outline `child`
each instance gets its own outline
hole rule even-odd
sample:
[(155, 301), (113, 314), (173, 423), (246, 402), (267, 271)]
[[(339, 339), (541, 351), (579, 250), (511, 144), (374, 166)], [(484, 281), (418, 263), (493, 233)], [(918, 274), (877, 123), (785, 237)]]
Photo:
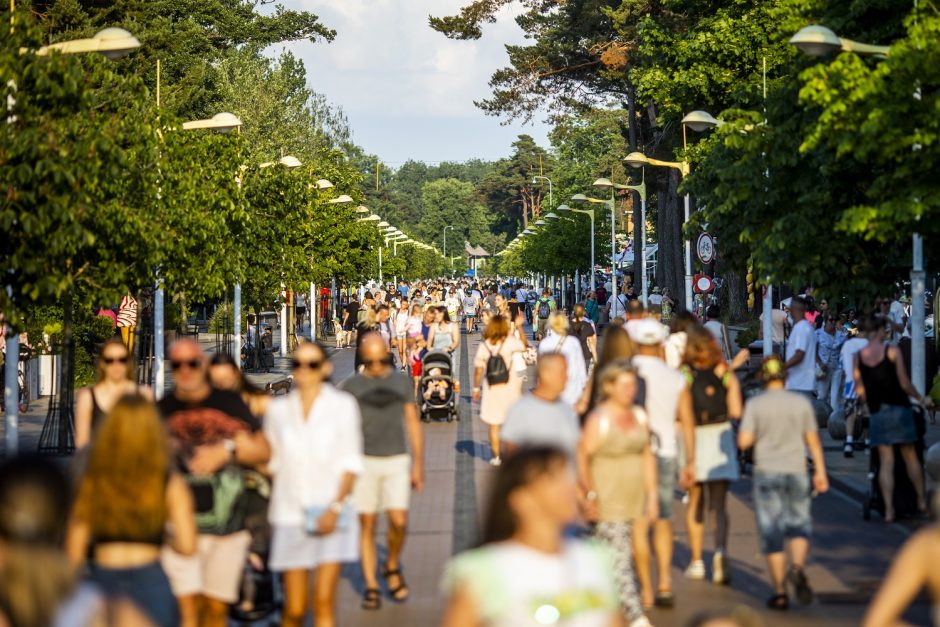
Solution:
[(438, 378), (443, 374), (441, 368), (433, 368), (427, 373), (431, 379), (424, 393), (424, 400), (431, 400), (435, 395), (442, 401), (446, 399), (450, 384), (447, 380)]

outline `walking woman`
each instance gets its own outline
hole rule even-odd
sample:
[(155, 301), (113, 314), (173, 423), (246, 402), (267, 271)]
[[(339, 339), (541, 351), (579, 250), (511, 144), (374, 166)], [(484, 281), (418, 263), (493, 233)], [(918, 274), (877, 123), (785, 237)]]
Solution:
[(578, 304), (573, 307), (571, 326), (572, 335), (580, 342), (585, 361), (590, 371), (590, 365), (597, 363), (597, 353), (596, 346), (597, 336), (595, 327), (593, 323), (587, 316), (585, 306)]
[(210, 382), (213, 388), (232, 391), (238, 393), (249, 409), (254, 417), (262, 418), (266, 412), (272, 396), (250, 382), (231, 356), (226, 353), (215, 353), (210, 360), (208, 374)]
[(726, 503), (730, 482), (739, 478), (735, 433), (731, 421), (741, 419), (743, 402), (738, 379), (722, 357), (722, 352), (714, 336), (701, 325), (687, 327), (687, 343), (682, 371), (685, 376), (691, 392), (695, 424), (695, 450), (696, 482), (690, 487), (686, 518), (691, 555), (691, 561), (684, 574), (690, 579), (701, 580), (706, 576), (703, 553), (706, 508), (714, 519), (715, 547), (712, 563), (712, 581), (717, 584), (726, 584), (730, 582), (726, 553), (729, 530), (729, 520)]
[(578, 448), (577, 467), (582, 506), (588, 520), (597, 522), (594, 535), (615, 552), (615, 579), (622, 611), (632, 627), (648, 626), (637, 585), (633, 562), (633, 523), (639, 519), (656, 520), (659, 516), (657, 466), (651, 447), (651, 438), (644, 409), (634, 405), (637, 389), (637, 374), (628, 360), (618, 360), (604, 367), (598, 376), (604, 399), (587, 419)]
[[(522, 396), (522, 380), (512, 367), (513, 355), (525, 351), (525, 346), (519, 339), (510, 334), (510, 321), (503, 316), (495, 315), (489, 319), (483, 334), (484, 341), (480, 343), (474, 360), (474, 371), (473, 400), (480, 403), (480, 419), (488, 425), (489, 439), (492, 451), (491, 465), (497, 466), (501, 465), (500, 448), (500, 428), (504, 421), (509, 407)], [(505, 363), (505, 370), (497, 372), (493, 369), (499, 364), (490, 360), (497, 357)]]
[(93, 432), (121, 397), (130, 394), (138, 393), (152, 400), (152, 391), (145, 386), (138, 386), (136, 382), (135, 370), (130, 353), (120, 338), (112, 338), (104, 343), (96, 363), (96, 383), (80, 390), (77, 396), (74, 422), (75, 432), (75, 448), (80, 449), (86, 446), (91, 440)]
[(428, 340), (428, 344), (431, 350), (453, 353), (459, 347), (460, 337), (460, 330), (458, 324), (451, 322), (446, 306), (435, 307), (435, 322), (430, 328)]
[(916, 494), (918, 510), (926, 516), (927, 511), (925, 494), (923, 470), (917, 456), (914, 444), (918, 438), (910, 398), (914, 398), (926, 408), (932, 408), (932, 400), (927, 396), (922, 396), (910, 383), (899, 348), (884, 343), (889, 332), (885, 318), (870, 318), (867, 325), (870, 330), (868, 345), (857, 353), (855, 359), (854, 375), (859, 401), (867, 403), (870, 413), (870, 440), (872, 446), (877, 446), (880, 463), (878, 479), (885, 505), (884, 519), (886, 523), (895, 521), (894, 499), (894, 445), (899, 445), (899, 451)]
[[(600, 402), (601, 394), (597, 373), (604, 369), (608, 364), (620, 359), (631, 359), (636, 353), (635, 346), (623, 326), (608, 326), (604, 331), (600, 354), (592, 373), (587, 382), (576, 410), (583, 420), (592, 409)], [(637, 397), (637, 402), (642, 405), (645, 396), (642, 392), (645, 387), (641, 379), (638, 383), (640, 391)]]
[(162, 546), (166, 543), (177, 553), (188, 556), (195, 554), (197, 532), (192, 494), (183, 477), (172, 471), (167, 433), (154, 404), (140, 394), (120, 399), (98, 428), (91, 445), (85, 473), (81, 481), (66, 535), (66, 551), (72, 563), (79, 567), (88, 557), (91, 577), (108, 599), (130, 599), (158, 627), (174, 627), (180, 624), (179, 609), (160, 561)]
[(595, 326), (599, 321), (599, 307), (596, 294), (594, 291), (589, 291), (586, 296), (584, 307), (586, 316), (591, 319)]
[(317, 627), (335, 627), (335, 595), (342, 564), (359, 560), (359, 532), (357, 516), (347, 501), (356, 478), (363, 469), (363, 449), (360, 411), (354, 397), (333, 387), (328, 381), (332, 368), (325, 351), (319, 344), (304, 342), (295, 351), (293, 357), (294, 390), (287, 395), (273, 399), (264, 420), (264, 431), (272, 449), (270, 468), (273, 478), (269, 515), (273, 530), (269, 565), (272, 571), (284, 573), (284, 604), (282, 625), (289, 627), (303, 625), (308, 607), (312, 608)]
[(548, 327), (552, 332), (539, 343), (538, 350), (539, 354), (553, 353), (560, 353), (565, 357), (568, 367), (568, 380), (561, 399), (574, 408), (580, 399), (587, 381), (587, 370), (581, 341), (570, 334), (570, 323), (564, 314), (560, 312), (551, 313), (548, 323)]
[(565, 531), (577, 515), (577, 487), (566, 455), (560, 450), (549, 448), (530, 448), (515, 453), (497, 473), (484, 523), (482, 546), (452, 558), (445, 572), (443, 590), (449, 597), (442, 627), (537, 627), (541, 625), (562, 624), (583, 627), (622, 627), (623, 623), (618, 608), (613, 559), (609, 552), (599, 544), (566, 538)]

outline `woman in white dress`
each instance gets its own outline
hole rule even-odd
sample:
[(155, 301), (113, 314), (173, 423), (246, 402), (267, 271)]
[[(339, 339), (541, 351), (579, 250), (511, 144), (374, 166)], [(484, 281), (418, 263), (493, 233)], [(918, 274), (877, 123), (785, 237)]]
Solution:
[[(357, 402), (352, 395), (339, 391), (326, 381), (333, 369), (322, 346), (307, 342), (298, 347), (293, 356), (294, 391), (272, 401), (265, 418), (264, 430), (272, 449), (270, 468), (273, 480), (268, 516), (273, 530), (269, 568), (284, 573), (285, 598), (282, 624), (289, 627), (303, 624), (308, 606), (312, 605), (317, 627), (335, 627), (335, 594), (342, 563), (358, 561), (358, 519), (347, 500), (356, 478), (363, 471), (361, 418)], [(312, 590), (309, 581), (315, 573)]]

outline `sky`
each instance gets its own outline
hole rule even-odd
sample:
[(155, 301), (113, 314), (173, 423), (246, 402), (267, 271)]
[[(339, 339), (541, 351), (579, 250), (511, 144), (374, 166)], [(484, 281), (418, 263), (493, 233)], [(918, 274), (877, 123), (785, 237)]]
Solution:
[(539, 144), (547, 146), (548, 127), (539, 119), (530, 124), (501, 125), (501, 119), (483, 114), (472, 102), (490, 96), (488, 82), (492, 72), (509, 64), (504, 44), (525, 42), (522, 32), (513, 20), (514, 6), (504, 10), (495, 24), (486, 25), (481, 41), (453, 41), (428, 27), (428, 16), (454, 15), (467, 0), (281, 0), (287, 9), (311, 11), (319, 16), (324, 24), (338, 32), (333, 43), (292, 42), (271, 49), (274, 54), (286, 48), (304, 61), (310, 87), (343, 109), (350, 121), (354, 141), (370, 153), (376, 154), (388, 165), (396, 168), (410, 158), (431, 163), (479, 158), (489, 160), (510, 155), (512, 142), (522, 133), (532, 135)]

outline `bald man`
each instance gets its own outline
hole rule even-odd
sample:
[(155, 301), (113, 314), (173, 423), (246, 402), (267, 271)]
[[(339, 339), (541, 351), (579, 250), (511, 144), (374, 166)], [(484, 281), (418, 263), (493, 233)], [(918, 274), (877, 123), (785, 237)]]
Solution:
[(215, 511), (213, 505), (222, 483), (211, 478), (224, 472), (227, 479), (239, 480), (244, 468), (266, 463), (270, 457), (270, 449), (258, 422), (237, 393), (213, 389), (208, 383), (206, 358), (198, 344), (189, 338), (173, 343), (170, 352), (170, 365), (174, 376), (175, 388), (157, 404), (165, 420), (177, 455), (176, 464), (192, 487), (199, 529), (197, 554), (185, 557), (165, 546), (163, 550), (162, 562), (181, 610), (181, 625), (188, 627), (204, 626), (223, 627), (227, 624), (228, 606), (238, 600), (238, 585), (247, 556), (251, 539), (240, 514), (239, 499), (226, 511)]
[(422, 491), (424, 482), (424, 447), (422, 430), (412, 380), (394, 369), (387, 342), (379, 333), (364, 335), (357, 351), (362, 371), (339, 384), (339, 388), (353, 395), (359, 401), (363, 432), (364, 472), (358, 477), (353, 493), (353, 501), (360, 515), (361, 530), (360, 547), (362, 568), (366, 586), (362, 604), (363, 609), (376, 610), (381, 606), (377, 576), (378, 561), (375, 540), (375, 530), (378, 514), (385, 511), (388, 519), (388, 557), (381, 571), (394, 601), (403, 602), (409, 597), (409, 591), (399, 560), (406, 538), (409, 504), (412, 490)]
[(537, 366), (537, 384), (531, 393), (525, 395), (509, 408), (501, 433), (501, 439), (507, 455), (524, 446), (554, 446), (567, 452), (573, 460), (580, 434), (580, 420), (570, 404), (563, 401), (562, 396), (568, 382), (568, 365), (564, 355), (557, 353), (546, 353), (539, 356)]

